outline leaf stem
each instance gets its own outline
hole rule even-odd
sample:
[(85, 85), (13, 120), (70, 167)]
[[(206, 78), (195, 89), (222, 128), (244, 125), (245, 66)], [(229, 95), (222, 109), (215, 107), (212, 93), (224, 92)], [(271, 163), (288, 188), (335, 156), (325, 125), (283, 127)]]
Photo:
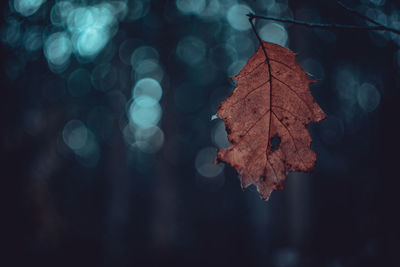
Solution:
[(263, 51), (266, 58), (267, 63), (269, 64), (269, 59), (265, 48), (262, 40), (258, 34), (253, 21), (255, 17), (249, 16), (248, 14), (249, 18), (249, 21), (251, 25), (252, 29), (256, 36), (261, 46)]

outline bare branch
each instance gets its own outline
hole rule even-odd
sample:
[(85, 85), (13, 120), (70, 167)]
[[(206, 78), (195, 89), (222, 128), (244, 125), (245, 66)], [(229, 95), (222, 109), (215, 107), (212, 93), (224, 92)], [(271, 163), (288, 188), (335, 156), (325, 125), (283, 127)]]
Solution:
[[(360, 26), (356, 25), (334, 24), (325, 24), (302, 21), (294, 19), (286, 18), (281, 18), (250, 13), (246, 15), (251, 19), (257, 18), (260, 19), (276, 21), (280, 22), (287, 23), (304, 26), (310, 28), (326, 29), (335, 30), (355, 30), (378, 31), (389, 31), (400, 35), (400, 30), (396, 29), (386, 26), (374, 21), (373, 23), (377, 26)], [(368, 21), (372, 22), (373, 20), (368, 17)]]
[(376, 25), (385, 27), (390, 28), (390, 27), (384, 25), (376, 21), (353, 9), (347, 6), (342, 2), (338, 0), (337, 1), (337, 3), (346, 10), (351, 13), (360, 17), (365, 20), (370, 22)]

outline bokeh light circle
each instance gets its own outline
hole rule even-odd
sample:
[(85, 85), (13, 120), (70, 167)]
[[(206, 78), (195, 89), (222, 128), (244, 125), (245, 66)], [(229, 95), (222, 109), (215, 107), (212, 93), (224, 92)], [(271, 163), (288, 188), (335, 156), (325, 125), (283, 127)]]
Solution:
[(157, 101), (161, 100), (162, 92), (162, 88), (158, 81), (154, 79), (150, 78), (146, 78), (139, 80), (135, 85), (133, 90), (133, 94), (134, 98), (138, 98), (142, 96), (147, 96), (152, 98)]
[(86, 127), (81, 121), (77, 120), (70, 120), (65, 126), (62, 132), (63, 139), (65, 143), (70, 149), (75, 150), (81, 149), (85, 144), (87, 140), (88, 136), (88, 131)]
[(180, 11), (185, 14), (198, 14), (202, 13), (205, 8), (206, 4), (206, 1), (204, 0), (176, 0), (176, 5), (179, 11)]
[(104, 64), (100, 64), (95, 67), (92, 72), (91, 77), (91, 81), (94, 87), (99, 90), (104, 92), (112, 89), (115, 84), (116, 84), (118, 77), (117, 71), (115, 67), (110, 64), (106, 63)]
[(156, 126), (151, 126), (153, 127), (144, 128), (140, 128), (136, 130), (134, 135), (135, 139), (135, 145), (143, 152), (151, 154), (157, 152), (162, 146), (164, 142), (164, 134), (162, 130), (158, 127)]
[(288, 36), (286, 29), (281, 25), (276, 23), (269, 23), (265, 25), (259, 30), (259, 35), (263, 40), (283, 46), (287, 46)]
[(143, 60), (150, 59), (155, 61), (158, 62), (159, 58), (159, 54), (157, 50), (152, 47), (148, 46), (141, 46), (137, 48), (136, 48), (132, 54), (130, 58), (130, 62), (133, 68), (135, 69), (141, 64)]
[(363, 110), (367, 112), (371, 112), (375, 110), (379, 105), (381, 96), (380, 93), (375, 86), (369, 83), (363, 83), (358, 90), (357, 97), (358, 102), (360, 106)]
[(177, 46), (176, 51), (178, 57), (187, 64), (190, 65), (195, 65), (199, 63), (205, 58), (206, 50), (206, 46), (204, 42), (200, 39), (194, 36), (186, 36), (180, 40)]
[(77, 40), (77, 48), (78, 52), (81, 56), (88, 57), (93, 56), (99, 53), (104, 47), (108, 41), (109, 36), (106, 32), (100, 29), (87, 28), (84, 32), (83, 31), (80, 35)]
[(237, 30), (242, 31), (249, 30), (251, 27), (247, 16), (245, 16), (249, 13), (253, 13), (252, 9), (248, 6), (243, 4), (236, 4), (230, 8), (227, 13), (226, 17), (231, 27), (232, 27)]
[(37, 12), (38, 10), (45, 1), (46, 0), (14, 0), (14, 9), (23, 16), (30, 16)]
[(211, 137), (214, 144), (216, 146), (219, 148), (227, 148), (230, 146), (229, 141), (227, 137), (227, 133), (223, 121), (219, 120), (221, 121), (218, 121), (214, 127), (213, 126)]
[(217, 152), (215, 148), (210, 147), (206, 147), (201, 150), (197, 153), (195, 161), (195, 165), (196, 169), (200, 175), (210, 178), (215, 177), (220, 174), (223, 170), (225, 166), (221, 163), (219, 164), (215, 164), (215, 160), (217, 155)]
[(159, 121), (161, 117), (161, 108), (157, 100), (151, 97), (147, 96), (140, 96), (133, 101), (129, 109), (129, 115), (131, 119), (138, 127), (143, 128), (147, 128), (156, 125)]
[(72, 44), (70, 40), (68, 35), (64, 32), (58, 32), (49, 36), (45, 43), (44, 48), (44, 52), (47, 59), (49, 63), (59, 66), (65, 64), (69, 59), (71, 55), (72, 51)]

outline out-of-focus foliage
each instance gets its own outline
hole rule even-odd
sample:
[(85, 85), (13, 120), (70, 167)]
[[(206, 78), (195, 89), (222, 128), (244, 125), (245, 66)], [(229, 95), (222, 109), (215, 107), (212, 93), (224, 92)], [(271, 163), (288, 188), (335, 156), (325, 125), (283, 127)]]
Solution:
[[(0, 176), (15, 186), (1, 186), (8, 190), (5, 203), (15, 203), (17, 223), (10, 224), (10, 247), (17, 243), (13, 260), (40, 266), (157, 266), (168, 263), (176, 265), (306, 266), (381, 266), (390, 260), (387, 238), (379, 235), (378, 227), (388, 233), (392, 230), (380, 212), (394, 208), (385, 191), (399, 187), (390, 184), (396, 153), (384, 153), (397, 138), (392, 126), (394, 101), (398, 103), (400, 58), (400, 35), (383, 32), (356, 32), (316, 30), (264, 20), (256, 20), (256, 28), (262, 39), (287, 47), (297, 54), (297, 61), (317, 82), (310, 87), (314, 97), (329, 117), (320, 124), (309, 127), (313, 140), (312, 147), (318, 154), (317, 167), (312, 177), (295, 173), (289, 176), (286, 191), (273, 193), (267, 205), (259, 199), (255, 190), (240, 191), (238, 176), (230, 167), (215, 163), (216, 149), (229, 147), (225, 128), (220, 119), (211, 120), (219, 105), (232, 91), (235, 84), (230, 78), (238, 73), (259, 46), (245, 14), (251, 12), (274, 16), (326, 23), (369, 24), (342, 9), (334, 1), (238, 0), (10, 0), (2, 2), (0, 34), (1, 50), (1, 116), (3, 120), (0, 142), (4, 167)], [(346, 1), (360, 12), (393, 27), (400, 28), (400, 7), (398, 2), (385, 0)]]

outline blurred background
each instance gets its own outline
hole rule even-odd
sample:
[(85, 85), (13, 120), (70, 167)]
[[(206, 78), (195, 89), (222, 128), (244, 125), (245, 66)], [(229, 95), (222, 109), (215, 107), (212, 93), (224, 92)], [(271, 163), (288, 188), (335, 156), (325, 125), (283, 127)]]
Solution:
[[(279, 267), (312, 266), (340, 267), (353, 266), (398, 266), (398, 171), (398, 130), (400, 71), (400, 35), (383, 32), (317, 30), (257, 19), (256, 27), (262, 39), (287, 47), (296, 53), (299, 64), (319, 82), (311, 85), (313, 96), (328, 116), (324, 122), (308, 126), (313, 139), (312, 147), (318, 154), (317, 166), (313, 174), (289, 173), (285, 191), (275, 191), (268, 202), (261, 200), (254, 186), (242, 191), (237, 173), (227, 164), (214, 165), (216, 149), (229, 146), (222, 120), (212, 118), (220, 102), (230, 94), (235, 86), (229, 78), (238, 73), (257, 49), (258, 43), (245, 15), (249, 12), (316, 22), (368, 25), (333, 1), (247, 0), (113, 0), (10, 0), (1, 2), (1, 18), (0, 173), (2, 186), (1, 239), (5, 246), (4, 266), (230, 266), (274, 266)], [(400, 2), (386, 0), (363, 0), (345, 2), (360, 12), (384, 24), (400, 28)]]

